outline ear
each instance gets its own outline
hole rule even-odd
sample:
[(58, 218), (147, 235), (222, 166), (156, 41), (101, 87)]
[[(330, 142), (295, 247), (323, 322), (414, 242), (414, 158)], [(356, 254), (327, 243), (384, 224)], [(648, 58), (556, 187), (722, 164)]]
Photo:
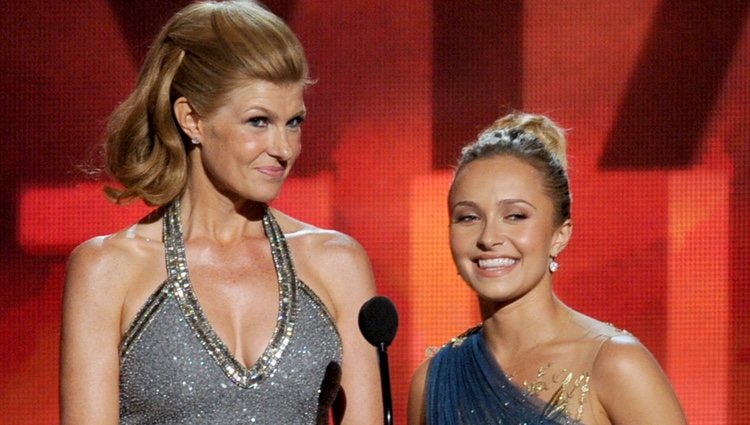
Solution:
[(181, 129), (188, 137), (200, 139), (200, 129), (199, 125), (200, 121), (200, 116), (185, 97), (180, 97), (173, 103), (173, 112), (176, 120)]
[(552, 239), (552, 243), (550, 249), (550, 256), (555, 257), (559, 255), (565, 248), (569, 242), (572, 235), (572, 221), (569, 219), (567, 219), (556, 229)]

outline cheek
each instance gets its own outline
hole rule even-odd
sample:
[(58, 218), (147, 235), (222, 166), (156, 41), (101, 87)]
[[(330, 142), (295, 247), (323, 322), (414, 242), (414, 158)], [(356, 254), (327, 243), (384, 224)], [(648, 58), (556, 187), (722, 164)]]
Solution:
[(231, 139), (231, 131), (225, 126), (220, 125), (212, 125), (208, 127), (208, 135), (212, 141), (216, 144), (224, 144), (229, 139)]
[(456, 261), (460, 256), (465, 254), (476, 245), (476, 238), (472, 229), (470, 228), (453, 227), (452, 225), (449, 235), (449, 243), (452, 255)]
[(227, 143), (225, 147), (226, 153), (231, 156), (240, 158), (244, 160), (255, 157), (265, 148), (266, 142), (261, 135), (255, 134), (249, 134), (249, 132), (237, 131), (227, 136)]
[(507, 234), (519, 248), (528, 252), (538, 250), (544, 250), (549, 244), (551, 236), (542, 224), (538, 223), (529, 223), (528, 225), (509, 229)]
[(452, 260), (456, 271), (461, 278), (466, 282), (470, 282), (469, 271), (472, 265), (465, 254), (468, 249), (465, 244), (457, 243), (451, 235), (450, 247)]
[(526, 249), (530, 256), (536, 259), (546, 267), (546, 262), (548, 261), (550, 249), (550, 238), (541, 236), (539, 238), (535, 238), (529, 241), (526, 246)]
[(460, 236), (460, 232), (456, 230), (452, 225), (449, 230), (449, 243), (451, 250), (452, 251), (456, 251), (459, 245)]
[(292, 148), (293, 152), (293, 154), (289, 162), (292, 163), (298, 158), (301, 153), (302, 149), (301, 138), (298, 134), (295, 138), (291, 139), (290, 140), (290, 144)]
[(540, 242), (539, 235), (535, 234), (538, 232), (528, 231), (517, 231), (508, 235), (509, 237), (520, 250), (527, 252), (532, 251), (539, 248)]
[(455, 232), (452, 227), (449, 233), (449, 245), (452, 257), (454, 261), (455, 262), (456, 262), (458, 253), (460, 252), (460, 248), (458, 244), (457, 243), (457, 239), (456, 232)]
[(243, 153), (247, 156), (253, 156), (258, 153), (261, 149), (262, 143), (254, 138), (250, 137), (245, 137), (242, 141), (240, 145)]

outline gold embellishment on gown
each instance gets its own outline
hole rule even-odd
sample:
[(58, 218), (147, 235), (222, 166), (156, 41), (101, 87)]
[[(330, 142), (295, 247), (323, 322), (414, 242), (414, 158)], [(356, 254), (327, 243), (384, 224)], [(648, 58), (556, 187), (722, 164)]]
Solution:
[[(557, 414), (562, 411), (568, 416), (576, 420), (580, 420), (583, 414), (585, 402), (589, 392), (589, 386), (590, 376), (588, 372), (583, 373), (574, 379), (574, 374), (567, 369), (564, 368), (547, 379), (547, 375), (553, 364), (549, 363), (539, 368), (535, 380), (531, 381), (523, 380), (522, 387), (526, 395), (534, 396), (549, 389), (558, 386), (545, 407), (544, 413), (544, 417), (549, 417)], [(575, 412), (570, 412), (571, 400), (575, 399), (578, 401), (578, 406)], [(511, 375), (507, 379), (512, 380)]]
[(459, 335), (450, 339), (450, 341), (442, 346), (430, 346), (426, 348), (425, 353), (425, 358), (432, 358), (442, 348), (446, 346), (450, 346), (454, 348), (459, 347), (468, 337), (477, 332), (482, 328), (482, 323), (476, 326), (471, 328)]
[(459, 335), (455, 337), (451, 338), (449, 344), (454, 348), (459, 346), (470, 336), (482, 329), (482, 324), (480, 324), (471, 328)]

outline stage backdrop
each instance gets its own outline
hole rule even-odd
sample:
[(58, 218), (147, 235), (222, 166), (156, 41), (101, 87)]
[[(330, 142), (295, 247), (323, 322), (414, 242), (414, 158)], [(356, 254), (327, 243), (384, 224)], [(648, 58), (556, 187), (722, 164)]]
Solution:
[[(305, 45), (317, 83), (308, 91), (303, 156), (276, 206), (315, 224), (348, 232), (363, 244), (372, 259), (380, 292), (395, 300), (402, 324), (390, 352), (396, 423), (404, 424), (409, 376), (429, 348), (479, 322), (474, 300), (457, 276), (448, 253), (446, 193), (458, 148), (500, 115), (514, 108), (547, 114), (569, 130), (574, 230), (573, 242), (561, 257), (555, 285), (562, 299), (583, 312), (633, 332), (650, 348), (673, 382), (692, 424), (750, 424), (750, 300), (750, 142), (750, 28), (746, 1), (621, 0), (608, 2), (579, 0), (475, 1), (268, 1), (268, 6), (288, 21)], [(81, 240), (120, 229), (148, 211), (142, 204), (121, 208), (106, 203), (99, 183), (88, 180), (78, 165), (95, 162), (107, 115), (131, 91), (140, 61), (160, 25), (187, 1), (125, 1), (87, 0), (68, 2), (30, 0), (5, 4), (0, 19), (6, 41), (0, 51), (1, 170), (0, 367), (0, 424), (53, 424), (58, 418), (58, 347), (61, 291), (67, 254)]]

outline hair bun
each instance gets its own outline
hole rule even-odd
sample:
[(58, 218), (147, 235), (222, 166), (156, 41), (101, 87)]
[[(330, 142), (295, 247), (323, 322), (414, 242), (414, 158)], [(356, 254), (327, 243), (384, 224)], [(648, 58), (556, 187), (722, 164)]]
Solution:
[(517, 112), (507, 115), (495, 121), (489, 129), (495, 130), (515, 128), (531, 134), (540, 140), (545, 145), (547, 149), (557, 157), (565, 170), (567, 171), (566, 147), (567, 143), (564, 130), (552, 120), (543, 115)]

